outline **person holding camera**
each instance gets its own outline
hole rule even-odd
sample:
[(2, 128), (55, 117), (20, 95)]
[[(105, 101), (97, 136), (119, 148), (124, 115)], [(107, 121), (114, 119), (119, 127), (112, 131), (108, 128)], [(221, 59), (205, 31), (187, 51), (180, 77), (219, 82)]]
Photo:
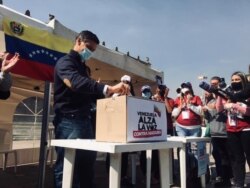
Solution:
[[(250, 164), (250, 149), (249, 145), (250, 141), (250, 106), (249, 104), (250, 98), (243, 102), (237, 102), (229, 100), (224, 104), (220, 96), (216, 103), (216, 109), (217, 107), (220, 111), (226, 108), (227, 112), (227, 120), (226, 125), (229, 150), (230, 159), (232, 167), (233, 174), (234, 180), (234, 187), (240, 188), (244, 188), (245, 175), (246, 171), (245, 166), (246, 160), (249, 166)], [(248, 82), (246, 75), (242, 72), (238, 71), (231, 74), (231, 85), (232, 93), (235, 94), (239, 93), (246, 89)]]
[[(203, 108), (205, 122), (206, 126), (209, 126), (210, 133), (212, 146), (213, 146), (212, 154), (215, 161), (215, 163), (217, 178), (216, 176), (217, 181), (214, 185), (215, 187), (230, 186), (231, 186), (230, 178), (232, 178), (232, 171), (229, 156), (227, 140), (226, 123), (226, 114), (225, 110), (220, 111), (216, 109), (216, 102), (218, 97), (217, 95), (213, 93), (205, 92), (205, 105)], [(210, 79), (210, 86), (216, 89), (221, 88), (221, 86), (225, 88), (224, 80), (217, 76), (215, 76)]]
[(173, 126), (172, 117), (172, 113), (174, 106), (174, 100), (168, 96), (169, 92), (169, 88), (165, 85), (158, 85), (157, 90), (156, 88), (156, 93), (157, 94), (153, 95), (152, 99), (157, 101), (164, 102), (165, 104), (167, 114), (167, 132), (169, 135), (173, 135)]
[(197, 137), (201, 136), (202, 113), (202, 102), (199, 96), (194, 95), (193, 90), (191, 85), (189, 82), (185, 83), (184, 83), (180, 86), (182, 86), (180, 95), (175, 101), (175, 105), (172, 113), (172, 117), (176, 119), (175, 124), (176, 132), (178, 136), (197, 136)]

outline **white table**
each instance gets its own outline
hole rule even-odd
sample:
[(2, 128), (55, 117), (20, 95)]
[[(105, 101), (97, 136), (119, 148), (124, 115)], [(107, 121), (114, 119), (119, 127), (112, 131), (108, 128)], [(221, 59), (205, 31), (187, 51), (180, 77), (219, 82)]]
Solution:
[[(180, 150), (180, 170), (181, 186), (182, 188), (186, 188), (186, 166), (186, 146), (188, 143), (195, 142), (210, 142), (211, 140), (211, 138), (205, 137), (185, 137), (177, 136), (173, 136), (171, 137), (167, 137), (168, 141), (178, 142), (182, 142), (182, 146)], [(204, 187), (206, 186), (205, 179), (205, 175), (202, 175), (201, 179), (202, 181), (202, 187)]]
[[(51, 140), (51, 145), (65, 148), (64, 164), (63, 175), (63, 188), (70, 188), (72, 184), (74, 166), (75, 154), (76, 149), (88, 150), (102, 152), (106, 152), (110, 153), (110, 163), (109, 188), (120, 188), (120, 182), (121, 160), (121, 152), (130, 152), (148, 150), (153, 150), (158, 149), (160, 156), (160, 165), (161, 183), (161, 187), (164, 188), (170, 187), (169, 180), (169, 169), (170, 164), (169, 159), (169, 149), (178, 147), (182, 147), (182, 142), (178, 141), (170, 141), (139, 143), (120, 143), (98, 142), (94, 141), (96, 140), (82, 139), (60, 140), (54, 139), (56, 140)], [(150, 187), (150, 184), (146, 184), (148, 188)]]

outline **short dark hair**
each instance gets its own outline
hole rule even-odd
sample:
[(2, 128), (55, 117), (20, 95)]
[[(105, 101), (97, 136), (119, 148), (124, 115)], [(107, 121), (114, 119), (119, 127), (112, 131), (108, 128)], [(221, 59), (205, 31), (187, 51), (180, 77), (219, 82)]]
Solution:
[(79, 38), (81, 38), (83, 40), (87, 39), (92, 41), (98, 44), (100, 43), (100, 42), (97, 36), (95, 35), (97, 34), (91, 33), (93, 32), (86, 30), (81, 31), (77, 36), (76, 39)]
[(220, 82), (221, 80), (221, 78), (217, 76), (213, 76), (210, 80), (211, 81), (212, 80), (216, 80)]

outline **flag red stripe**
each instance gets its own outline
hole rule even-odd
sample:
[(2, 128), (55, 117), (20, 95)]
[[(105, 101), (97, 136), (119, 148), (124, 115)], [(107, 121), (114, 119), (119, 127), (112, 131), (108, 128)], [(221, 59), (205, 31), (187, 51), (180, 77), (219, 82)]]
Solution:
[(36, 62), (25, 59), (20, 59), (11, 71), (13, 73), (25, 76), (27, 76), (34, 79), (41, 80), (47, 80), (53, 82), (54, 72), (54, 67), (49, 65)]

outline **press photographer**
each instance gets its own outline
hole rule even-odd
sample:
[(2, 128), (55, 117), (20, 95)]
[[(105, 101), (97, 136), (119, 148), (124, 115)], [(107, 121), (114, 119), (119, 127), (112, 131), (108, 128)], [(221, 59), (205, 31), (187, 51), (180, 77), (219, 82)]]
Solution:
[[(227, 136), (227, 141), (229, 150), (229, 154), (231, 162), (234, 180), (235, 182), (235, 187), (244, 187), (245, 178), (246, 174), (245, 167), (246, 160), (249, 166), (250, 164), (250, 149), (249, 145), (250, 141), (250, 105), (245, 104), (239, 101), (235, 102), (229, 100), (225, 104), (218, 96), (218, 100), (216, 102), (216, 106), (220, 111), (224, 109), (227, 110), (227, 120), (226, 124)], [(246, 76), (243, 72), (237, 72), (232, 73), (231, 80), (231, 86), (233, 94), (240, 93), (246, 90), (248, 83)], [(248, 101), (248, 99), (244, 99), (244, 101)]]
[[(205, 105), (202, 107), (204, 115), (205, 124), (207, 128), (206, 135), (204, 136), (210, 136), (213, 149), (212, 154), (215, 161), (216, 173), (218, 181), (213, 184), (217, 187), (230, 187), (231, 185), (230, 179), (232, 178), (232, 174), (231, 165), (229, 159), (229, 154), (227, 146), (227, 138), (226, 125), (227, 115), (226, 111), (222, 109), (220, 110), (216, 108), (217, 99), (222, 101), (219, 101), (223, 103), (227, 102), (214, 94), (209, 92), (205, 92)], [(226, 85), (225, 82), (221, 78), (217, 76), (213, 76), (210, 80), (211, 87), (217, 88), (221, 86), (220, 82), (222, 81), (225, 88)]]
[(174, 100), (172, 98), (168, 97), (169, 92), (169, 88), (165, 85), (161, 84), (157, 87), (155, 95), (152, 96), (152, 100), (157, 100), (155, 101), (163, 102), (165, 103), (167, 119), (167, 134), (172, 135), (173, 135), (173, 127), (172, 116), (171, 118), (172, 111), (174, 107)]
[(234, 91), (234, 87), (238, 87), (233, 85), (235, 84), (231, 84), (231, 86), (228, 86), (225, 82), (224, 78), (218, 78), (220, 79), (219, 86), (217, 87), (212, 86), (214, 85), (209, 85), (209, 84), (203, 81), (199, 84), (199, 87), (210, 93), (212, 93), (223, 98), (223, 99), (232, 101), (233, 102), (241, 102), (245, 104), (247, 104), (250, 102), (246, 101), (250, 96), (250, 83), (246, 83), (246, 86), (241, 90), (237, 92)]
[(155, 95), (152, 96), (152, 99), (158, 101), (164, 101), (165, 96), (164, 98), (166, 91), (168, 94), (169, 89), (165, 86), (167, 85), (160, 84), (162, 85), (158, 85), (158, 87), (157, 87)]

